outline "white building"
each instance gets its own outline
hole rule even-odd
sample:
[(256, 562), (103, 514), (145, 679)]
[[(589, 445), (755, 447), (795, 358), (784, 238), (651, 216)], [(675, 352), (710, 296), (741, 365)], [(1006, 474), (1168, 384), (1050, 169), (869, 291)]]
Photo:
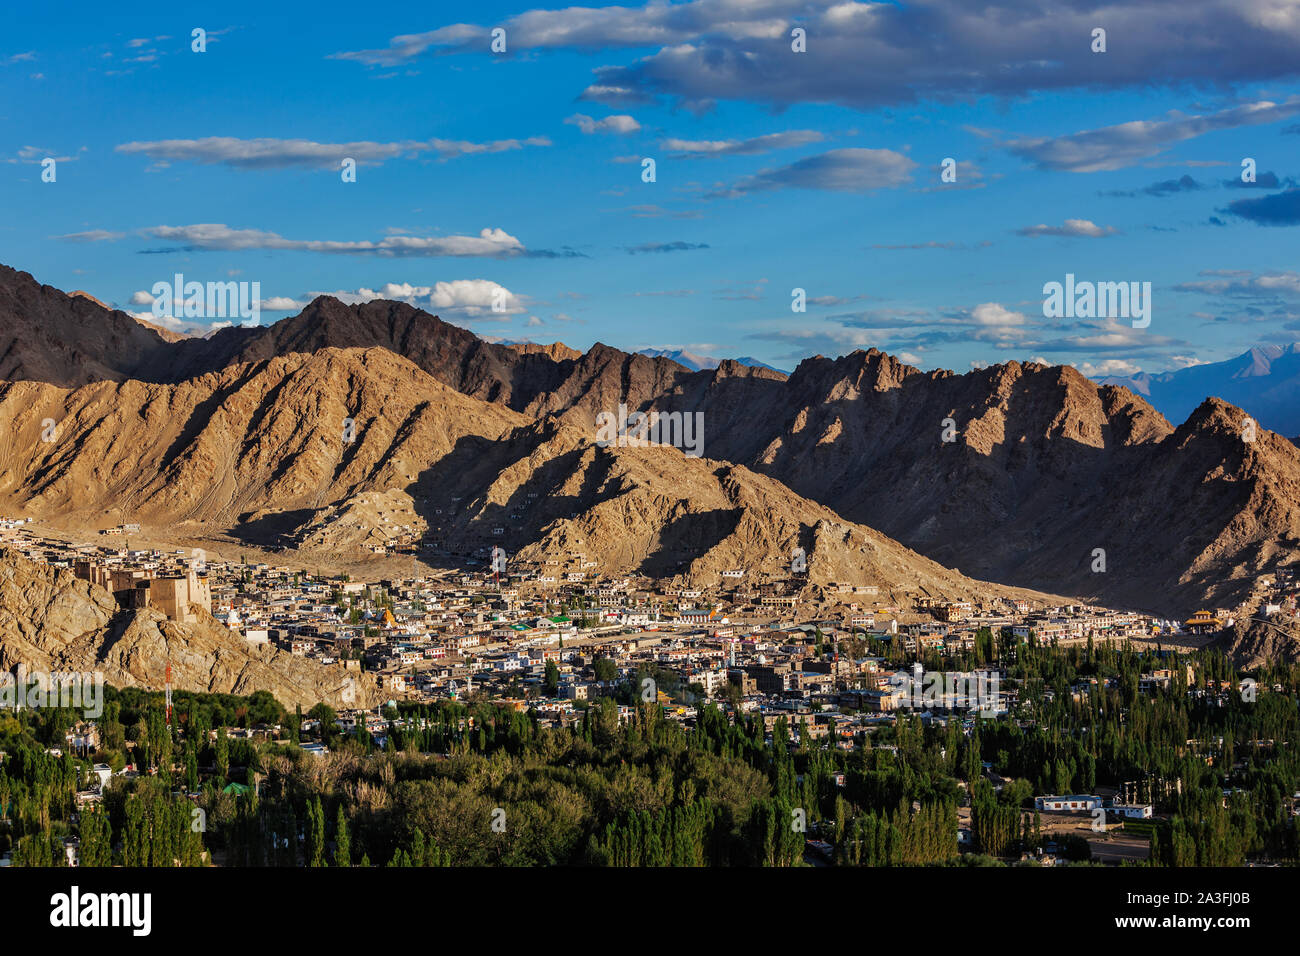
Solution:
[(1102, 805), (1101, 797), (1092, 795), (1067, 795), (1063, 796), (1042, 796), (1035, 798), (1036, 808), (1041, 811), (1056, 812), (1089, 812)]

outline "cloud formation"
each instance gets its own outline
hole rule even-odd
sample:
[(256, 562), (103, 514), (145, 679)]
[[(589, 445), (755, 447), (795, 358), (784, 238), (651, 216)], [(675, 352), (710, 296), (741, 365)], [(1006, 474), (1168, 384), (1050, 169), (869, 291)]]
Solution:
[(1112, 226), (1103, 227), (1098, 225), (1090, 220), (1084, 219), (1070, 218), (1065, 220), (1062, 226), (1052, 226), (1041, 224), (1021, 228), (1016, 231), (1017, 235), (1035, 237), (1052, 236), (1099, 238), (1117, 234), (1119, 232)]
[(435, 138), (426, 141), (321, 143), (303, 139), (208, 137), (199, 139), (181, 139), (129, 142), (117, 146), (115, 151), (126, 154), (143, 154), (158, 162), (184, 161), (208, 165), (223, 165), (240, 169), (264, 169), (293, 167), (338, 168), (343, 159), (350, 158), (361, 164), (374, 164), (398, 157), (416, 157), (430, 152), (440, 159), (522, 149), (529, 146), (550, 146), (552, 141), (545, 137), (498, 140), (480, 143)]
[(1280, 193), (1268, 196), (1232, 201), (1222, 212), (1265, 226), (1287, 226), (1300, 225), (1300, 188), (1292, 188)]
[(386, 283), (377, 289), (363, 287), (355, 290), (310, 293), (306, 301), (322, 294), (331, 295), (348, 304), (363, 303), (378, 299), (402, 301), (432, 312), (455, 314), (466, 318), (502, 318), (525, 312), (527, 308), (526, 300), (494, 281), (485, 279), (458, 279), (449, 281), (440, 281), (431, 286), (406, 283)]
[[(483, 228), (477, 236), (456, 235), (432, 237), (392, 235), (378, 241), (299, 240), (286, 238), (270, 231), (232, 228), (224, 224), (213, 223), (179, 226), (159, 225), (140, 230), (139, 235), (172, 243), (178, 251), (220, 250), (224, 251), (265, 250), (300, 251), (329, 254), (370, 255), (385, 257), (504, 257), (525, 255), (549, 257), (565, 256), (569, 254), (530, 251), (515, 237), (498, 228)], [(114, 241), (126, 234), (95, 230), (57, 237), (69, 241)]]
[[(1018, 0), (973, 4), (960, 0), (881, 4), (842, 0), (808, 0), (792, 5), (781, 0), (690, 0), (681, 3), (532, 9), (489, 25), (458, 23), (392, 37), (386, 47), (340, 52), (334, 57), (378, 67), (402, 64), (437, 55), (486, 53), (492, 26), (504, 26), (511, 51), (568, 50), (653, 50), (631, 63), (600, 68), (583, 98), (599, 102), (629, 101), (635, 97), (668, 96), (691, 104), (729, 98), (779, 105), (829, 102), (859, 108), (987, 94), (1014, 97), (1031, 91), (1090, 87), (1111, 89), (1265, 81), (1294, 75), (1300, 55), (1300, 21), (1282, 5), (1261, 0), (1203, 0), (1197, 3), (1138, 0), (1104, 8), (1104, 21), (1112, 40), (1101, 69), (1088, 41), (1101, 13), (1095, 5), (1053, 0), (1028, 7)], [(797, 26), (807, 31), (807, 53), (793, 52), (790, 31)]]
[(647, 243), (624, 248), (629, 254), (660, 253), (697, 250), (710, 248), (706, 243), (693, 243), (682, 241), (675, 241), (666, 243)]
[(785, 166), (763, 170), (738, 182), (731, 187), (714, 193), (714, 197), (736, 197), (750, 193), (789, 188), (811, 189), (842, 192), (866, 192), (883, 188), (893, 188), (910, 182), (917, 164), (906, 156), (889, 149), (843, 148), (804, 158)]
[(702, 141), (671, 138), (664, 140), (661, 145), (669, 151), (671, 159), (695, 159), (753, 155), (820, 142), (824, 140), (823, 134), (814, 130), (792, 130), (744, 139)]
[(1106, 196), (1130, 198), (1142, 196), (1163, 197), (1180, 193), (1198, 191), (1205, 188), (1190, 176), (1186, 174), (1179, 178), (1166, 180), (1154, 183), (1136, 190), (1111, 190), (1101, 194)]
[(564, 123), (578, 126), (582, 133), (589, 135), (600, 133), (610, 133), (620, 135), (625, 135), (639, 131), (642, 127), (632, 116), (623, 114), (608, 116), (602, 119), (598, 120), (584, 114), (576, 114), (565, 119)]
[(1006, 145), (1011, 152), (1043, 169), (1084, 173), (1121, 169), (1157, 155), (1176, 144), (1214, 131), (1275, 122), (1300, 113), (1300, 96), (1295, 96), (1280, 104), (1265, 100), (1241, 105), (1203, 116), (1185, 116), (1176, 114), (1167, 119), (1134, 121), (1053, 138), (1029, 138), (1012, 141)]

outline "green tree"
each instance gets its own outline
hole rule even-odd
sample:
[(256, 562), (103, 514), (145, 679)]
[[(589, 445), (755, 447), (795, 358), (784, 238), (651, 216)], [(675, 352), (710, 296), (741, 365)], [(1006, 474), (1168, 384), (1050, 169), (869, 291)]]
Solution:
[(350, 867), (350, 838), (348, 824), (341, 802), (337, 809), (335, 829), (336, 833), (335, 838), (334, 865), (338, 867)]

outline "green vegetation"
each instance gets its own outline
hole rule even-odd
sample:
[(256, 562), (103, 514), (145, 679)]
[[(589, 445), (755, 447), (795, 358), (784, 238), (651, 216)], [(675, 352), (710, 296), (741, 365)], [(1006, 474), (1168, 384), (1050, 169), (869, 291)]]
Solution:
[[(1163, 820), (1127, 822), (1126, 831), (1149, 834), (1153, 865), (1236, 865), (1253, 858), (1297, 862), (1297, 832), (1291, 797), (1300, 787), (1296, 668), (1260, 673), (1257, 699), (1241, 699), (1237, 674), (1215, 653), (1166, 658), (1092, 646), (1064, 651), (982, 637), (972, 654), (929, 662), (934, 669), (972, 669), (980, 658), (1001, 660), (1022, 697), (1016, 717), (930, 721), (904, 711), (849, 749), (810, 733), (811, 714), (797, 719), (742, 714), (735, 721), (715, 705), (704, 706), (691, 728), (667, 719), (657, 703), (640, 700), (643, 679), (672, 696), (693, 694), (670, 672), (647, 666), (580, 711), (578, 723), (564, 729), (543, 728), (535, 715), (488, 701), (389, 707), (373, 736), (362, 721), (345, 733), (331, 708), (319, 704), (304, 715), (329, 754), (310, 754), (297, 745), (303, 714), (290, 715), (266, 693), (246, 697), (177, 693), (172, 727), (166, 725), (161, 693), (109, 689), (99, 727), (102, 747), (88, 758), (67, 753), (65, 735), (79, 715), (59, 708), (0, 713), (0, 851), (11, 850), (15, 865), (60, 865), (65, 838), (79, 837), (82, 865), (129, 865), (401, 866), (574, 865), (644, 866), (801, 865), (807, 838), (826, 841), (825, 859), (835, 865), (991, 865), (1047, 843), (1033, 796), (1125, 786), (1155, 804)], [(135, 767), (138, 777), (114, 776), (100, 801), (77, 805), (94, 763)], [(1092, 856), (1087, 839), (1058, 837), (1058, 857), (1083, 864)], [(1159, 666), (1173, 670), (1169, 688), (1139, 691), (1139, 676)], [(970, 806), (971, 854), (957, 848), (958, 807)], [(614, 681), (613, 662), (600, 659), (596, 670)], [(260, 725), (283, 728), (278, 736), (252, 733)]]

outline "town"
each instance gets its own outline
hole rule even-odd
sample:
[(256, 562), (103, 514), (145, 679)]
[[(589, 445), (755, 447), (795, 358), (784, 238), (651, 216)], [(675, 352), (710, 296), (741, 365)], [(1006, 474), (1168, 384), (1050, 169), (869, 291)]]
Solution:
[[(133, 550), (108, 544), (78, 544), (36, 535), (20, 519), (0, 518), (0, 544), (112, 591), (122, 608), (151, 606), (177, 622), (190, 622), (200, 607), (252, 645), (269, 643), (373, 682), (394, 699), (429, 702), (477, 693), (539, 710), (547, 721), (573, 720), (575, 704), (607, 692), (613, 681), (649, 666), (672, 675), (671, 686), (658, 689), (673, 718), (693, 717), (692, 702), (732, 697), (743, 710), (886, 715), (902, 702), (889, 680), (904, 663), (972, 650), (981, 628), (1046, 645), (1115, 641), (1151, 646), (1188, 645), (1231, 624), (1247, 607), (1199, 611), (1182, 622), (1080, 604), (1049, 606), (1020, 599), (985, 603), (933, 601), (922, 595), (882, 595), (877, 585), (853, 583), (812, 586), (798, 573), (756, 582), (742, 569), (724, 571), (716, 588), (667, 587), (647, 578), (605, 578), (580, 554), (565, 555), (538, 567), (509, 567), (502, 549), (485, 547), (479, 570), (432, 572), (366, 582), (259, 563), (215, 561), (191, 550)], [(1295, 622), (1299, 591), (1289, 570), (1261, 579), (1263, 613)], [(128, 523), (100, 533), (111, 538), (140, 532)], [(1143, 680), (1167, 684), (1169, 675), (1154, 671)], [(863, 653), (870, 641), (885, 651), (881, 656)], [(1007, 689), (1000, 710), (1015, 702), (1015, 691)], [(855, 720), (836, 720), (858, 730)]]
[[(406, 577), (363, 582), (258, 562), (216, 560), (189, 550), (133, 549), (113, 543), (77, 544), (39, 534), (20, 518), (0, 520), (0, 545), (112, 591), (121, 609), (150, 607), (183, 624), (208, 613), (249, 645), (271, 645), (337, 669), (351, 681), (378, 689), (386, 703), (370, 710), (346, 707), (332, 713), (337, 729), (304, 719), (293, 735), (308, 754), (328, 754), (325, 730), (349, 733), (361, 727), (381, 750), (413, 706), (479, 702), (528, 716), (541, 728), (578, 730), (597, 701), (610, 698), (620, 723), (633, 722), (642, 704), (657, 704), (663, 719), (692, 730), (705, 706), (714, 705), (735, 720), (758, 720), (770, 745), (777, 733), (792, 747), (820, 745), (849, 754), (900, 732), (900, 720), (915, 718), (926, 729), (972, 734), (978, 718), (1006, 718), (1030, 728), (1059, 691), (1018, 681), (1007, 670), (1019, 646), (1060, 649), (1125, 645), (1159, 660), (1198, 647), (1249, 607), (1204, 610), (1181, 622), (1086, 605), (1040, 605), (1024, 600), (938, 602), (916, 594), (903, 601), (867, 583), (811, 586), (796, 573), (783, 580), (750, 581), (742, 568), (726, 572), (714, 588), (672, 587), (647, 579), (601, 577), (579, 553), (536, 567), (511, 567), (496, 548), (470, 572), (424, 569)], [(1150, 821), (1163, 792), (1158, 781), (1132, 780), (1082, 793), (1035, 793), (1031, 805), (1049, 818), (1046, 833), (1089, 840), (1091, 859), (1116, 862), (1146, 859)], [(1192, 667), (1171, 662), (1141, 672), (1136, 690), (1147, 696), (1178, 692), (1229, 700), (1271, 690), (1247, 678), (1235, 685), (1197, 678)], [(1279, 619), (1296, 617), (1297, 583), (1285, 570), (1256, 583), (1261, 610)], [(1076, 680), (1064, 692), (1076, 706), (1100, 689), (1095, 677)], [(972, 839), (971, 808), (958, 809), (958, 845), (968, 848)], [(833, 852), (812, 824), (807, 845), (814, 861)], [(1038, 859), (1051, 863), (1057, 845), (1048, 839), (1038, 849)], [(1004, 782), (989, 761), (982, 775), (999, 791)], [(104, 538), (130, 537), (137, 526), (113, 528)], [(262, 727), (262, 736), (288, 736), (286, 727)], [(94, 723), (76, 730), (83, 747)], [(1187, 740), (1189, 751), (1204, 749), (1204, 741)], [(1101, 689), (1117, 689), (1117, 678), (1107, 678)]]

